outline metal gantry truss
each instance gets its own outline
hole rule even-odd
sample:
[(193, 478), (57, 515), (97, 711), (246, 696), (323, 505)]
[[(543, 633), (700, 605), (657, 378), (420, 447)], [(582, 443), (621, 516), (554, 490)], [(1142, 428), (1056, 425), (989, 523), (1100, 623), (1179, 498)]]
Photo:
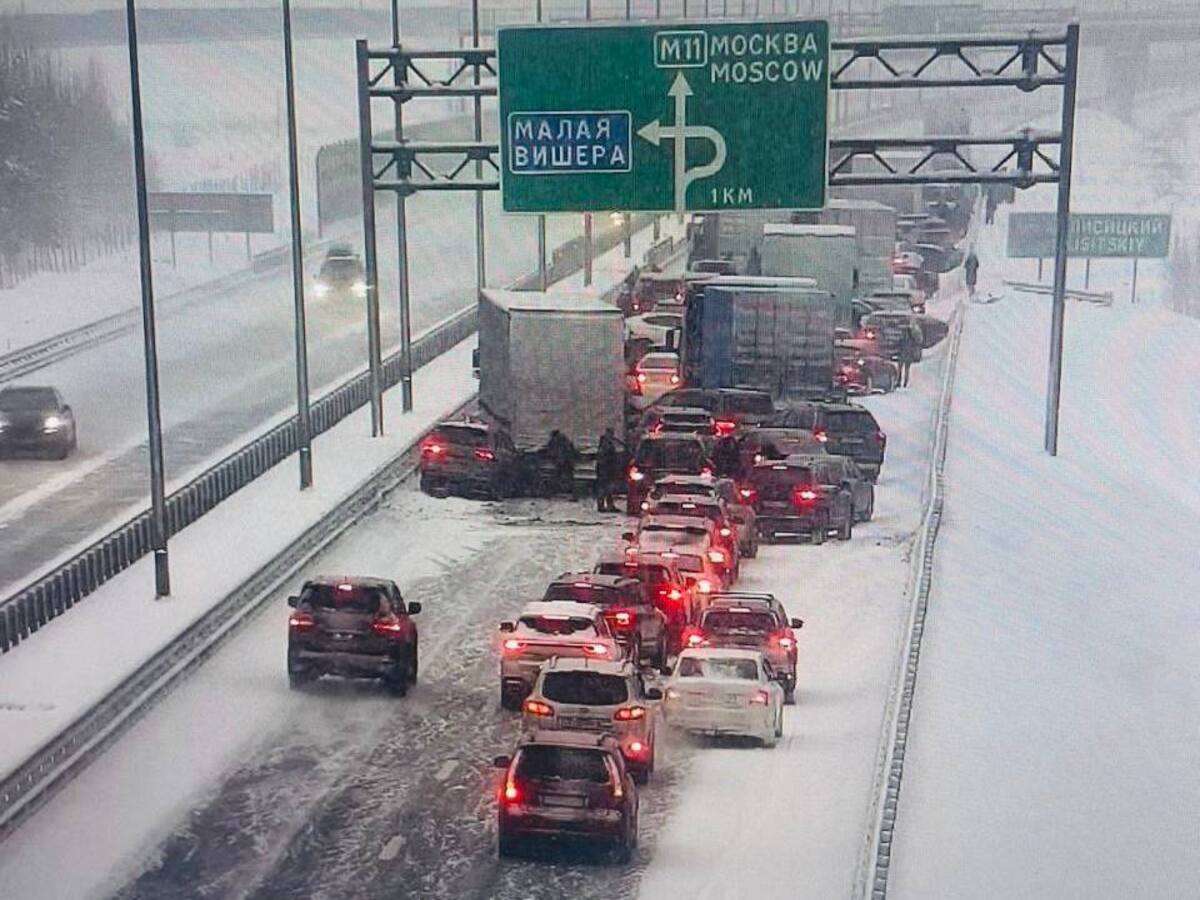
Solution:
[[(835, 139), (830, 141), (829, 186), (1002, 184), (1025, 188), (1038, 184), (1058, 184), (1054, 295), (1045, 448), (1053, 455), (1057, 450), (1067, 232), (1080, 26), (1072, 24), (1062, 33), (1003, 36), (948, 36), (842, 40), (831, 42), (830, 89), (836, 91), (913, 89), (1012, 88), (1028, 93), (1044, 87), (1062, 87), (1061, 132), (1043, 133), (1026, 130), (1010, 135), (987, 136), (953, 135)], [(375, 50), (358, 41), (359, 93), (368, 297), (377, 302), (373, 196), (376, 189), (394, 192), (398, 199), (402, 307), (407, 310), (407, 267), (404, 231), (404, 199), (420, 191), (490, 191), (500, 189), (498, 143), (481, 140), (480, 104), (483, 98), (497, 96), (496, 51), (478, 47), (478, 10), (474, 10), (475, 47), (440, 50), (413, 50), (398, 45)], [(475, 141), (434, 142), (403, 139), (402, 106), (416, 98), (473, 98), (476, 106)], [(372, 133), (370, 103), (373, 98), (391, 98), (396, 108), (394, 140), (377, 140)], [(431, 76), (430, 63), (447, 63), (449, 75)], [(854, 171), (857, 161), (870, 161), (878, 171)], [(481, 203), (477, 201), (477, 230), (481, 230)], [(474, 163), (474, 177), (463, 176)], [(497, 176), (483, 178), (485, 167)], [(385, 63), (372, 73), (374, 61)]]

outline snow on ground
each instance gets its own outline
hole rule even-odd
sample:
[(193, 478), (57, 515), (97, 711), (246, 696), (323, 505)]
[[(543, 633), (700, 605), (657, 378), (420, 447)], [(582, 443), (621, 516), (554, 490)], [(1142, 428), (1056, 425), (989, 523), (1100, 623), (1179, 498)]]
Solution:
[[(1200, 322), (1166, 312), (1160, 277), (1139, 286), (1143, 302), (1134, 307), (1119, 292), (1113, 308), (1067, 303), (1060, 455), (1051, 459), (1042, 450), (1050, 299), (1005, 291), (999, 303), (969, 307), (958, 366), (949, 437), (946, 499), (893, 853), (892, 897), (1146, 898), (1188, 895), (1200, 862), (1195, 816), (1200, 806), (1200, 677), (1194, 661), (1200, 642), (1200, 569), (1195, 562), (1195, 535), (1200, 529), (1200, 450), (1195, 439), (1200, 430)], [(1017, 266), (1002, 259), (1002, 227), (981, 242), (983, 268), (994, 284)], [(1109, 184), (1110, 207), (1139, 208), (1135, 187), (1129, 197)], [(1120, 182), (1123, 155), (1112, 156), (1111, 181)]]

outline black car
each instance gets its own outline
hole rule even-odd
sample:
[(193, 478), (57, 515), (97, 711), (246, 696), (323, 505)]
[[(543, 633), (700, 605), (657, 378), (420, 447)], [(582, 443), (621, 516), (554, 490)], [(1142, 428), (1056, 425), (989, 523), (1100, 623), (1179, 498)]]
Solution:
[(716, 428), (712, 415), (703, 408), (680, 406), (655, 406), (644, 413), (639, 426), (640, 434), (690, 434), (709, 439), (714, 435)]
[(890, 394), (899, 384), (900, 378), (898, 365), (890, 360), (873, 353), (864, 353), (856, 346), (839, 346), (835, 344), (834, 385), (845, 389), (850, 395), (869, 395), (877, 392)]
[(911, 313), (891, 311), (872, 312), (861, 320), (860, 336), (864, 339), (877, 342), (882, 356), (898, 361), (916, 362), (921, 359), (921, 349), (924, 345), (924, 337), (916, 316)]
[(382, 679), (392, 693), (402, 697), (418, 677), (418, 631), (411, 617), (420, 612), (421, 603), (405, 603), (396, 584), (388, 579), (353, 577), (319, 577), (306, 582), (298, 595), (288, 598), (292, 611), (289, 617), (287, 667), (290, 685), (297, 689), (323, 674)]
[(77, 428), (73, 412), (55, 388), (38, 386), (19, 386), (0, 389), (0, 456), (9, 453), (34, 453), (65, 460), (77, 447)]
[(804, 457), (790, 457), (780, 461), (765, 461), (755, 466), (749, 479), (754, 499), (760, 537), (768, 543), (773, 543), (781, 537), (807, 536), (813, 543), (822, 544), (830, 531), (836, 531), (839, 540), (851, 539), (854, 521), (853, 502), (850, 491), (839, 484), (823, 483), (821, 471)]
[(771, 418), (775, 412), (775, 406), (769, 392), (750, 389), (730, 388), (709, 389), (693, 388), (685, 388), (668, 392), (650, 408), (667, 407), (693, 407), (705, 409), (711, 414), (715, 422), (716, 434), (722, 436), (731, 435), (746, 427), (761, 424)]
[(468, 421), (441, 422), (421, 443), (419, 463), (421, 491), (435, 495), (443, 495), (455, 490), (471, 495), (482, 495), (496, 500), (512, 496), (520, 486), (522, 465), (520, 456), (508, 435), (482, 422)]
[(365, 269), (360, 255), (347, 245), (335, 245), (329, 249), (320, 267), (314, 286), (314, 292), (319, 298), (335, 292), (349, 292), (358, 297), (366, 297)]
[(665, 474), (714, 475), (715, 469), (709, 455), (707, 443), (695, 435), (669, 434), (651, 434), (641, 439), (627, 472), (627, 514), (635, 517), (641, 513), (640, 505), (657, 478)]
[(669, 646), (666, 617), (656, 606), (643, 588), (642, 582), (636, 576), (636, 565), (630, 574), (564, 573), (549, 585), (542, 599), (546, 601), (572, 601), (592, 604), (600, 607), (615, 638), (627, 651), (628, 658), (640, 665), (644, 660), (661, 669), (666, 663)]
[(850, 457), (827, 454), (807, 457), (808, 461), (814, 466), (822, 483), (840, 485), (851, 492), (855, 522), (869, 521), (873, 518), (875, 495), (874, 483), (868, 480), (855, 462)]
[(886, 436), (870, 411), (857, 404), (813, 404), (813, 434), (824, 444), (827, 453), (849, 457), (857, 464), (867, 479), (873, 482), (877, 480), (884, 460), (886, 448)]

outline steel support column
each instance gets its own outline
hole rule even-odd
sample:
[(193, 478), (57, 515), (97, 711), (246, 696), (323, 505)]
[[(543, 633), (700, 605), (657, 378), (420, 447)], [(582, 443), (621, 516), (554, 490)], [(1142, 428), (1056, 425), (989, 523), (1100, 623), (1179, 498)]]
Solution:
[(135, 1), (126, 0), (127, 31), (131, 86), (131, 117), (139, 241), (139, 254), (150, 470), (151, 516), (151, 541), (155, 565), (155, 591), (158, 598), (169, 596), (170, 586), (165, 494), (165, 481), (155, 313), (152, 274), (151, 243), (138, 54)]
[[(411, 308), (407, 237), (407, 195), (397, 192), (396, 197), (396, 211), (398, 299), (402, 363), (401, 383), (402, 411), (406, 413), (413, 411)], [(391, 0), (391, 30), (393, 47), (400, 48), (400, 25), (398, 0)], [(397, 143), (403, 142), (403, 119), (402, 104), (393, 102), (394, 128), (394, 137)], [(397, 61), (392, 61), (393, 85), (400, 87), (402, 80), (402, 73)]]
[(371, 105), (369, 89), (370, 72), (367, 41), (360, 39), (355, 42), (358, 86), (360, 161), (362, 172), (362, 191), (364, 246), (364, 261), (366, 272), (366, 305), (368, 336), (368, 364), (370, 379), (370, 401), (372, 436), (381, 436), (384, 431), (382, 396), (382, 372), (378, 266), (377, 262)]
[[(477, 302), (486, 284), (486, 272), (484, 216), (484, 194), (482, 190), (475, 190), (476, 281), (476, 296)], [(474, 97), (474, 139), (476, 143), (482, 142), (482, 95), (476, 93)], [(480, 45), (480, 17), (479, 0), (472, 0), (472, 39), (474, 48), (478, 49)], [(478, 159), (475, 164), (475, 175), (478, 182), (483, 180), (483, 163)], [(480, 85), (480, 71), (477, 65), (473, 71), (473, 83), (476, 88)]]

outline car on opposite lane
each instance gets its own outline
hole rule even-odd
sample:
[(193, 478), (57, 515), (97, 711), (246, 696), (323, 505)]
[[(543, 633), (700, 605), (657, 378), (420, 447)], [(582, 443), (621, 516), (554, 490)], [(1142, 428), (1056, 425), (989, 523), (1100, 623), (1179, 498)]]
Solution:
[(664, 690), (662, 705), (664, 720), (670, 725), (689, 732), (712, 735), (731, 735), (751, 737), (772, 748), (783, 734), (784, 691), (765, 657), (759, 650), (735, 648), (687, 648), (682, 651)]
[(335, 245), (329, 249), (320, 267), (314, 283), (314, 294), (319, 298), (341, 293), (348, 293), (361, 299), (367, 295), (365, 269), (360, 255), (347, 245)]
[(299, 688), (325, 674), (359, 678), (380, 678), (395, 695), (403, 696), (418, 677), (418, 630), (412, 618), (421, 611), (421, 603), (405, 603), (397, 585), (389, 579), (357, 577), (317, 577), (305, 582), (298, 595), (289, 597), (287, 668), (290, 686)]
[(658, 712), (653, 702), (662, 699), (658, 688), (647, 688), (639, 669), (629, 661), (606, 661), (554, 658), (543, 666), (531, 693), (523, 703), (523, 725), (528, 730), (547, 729), (611, 734), (616, 738), (636, 781), (645, 784), (654, 770)]
[(77, 449), (77, 427), (74, 413), (57, 389), (47, 386), (22, 386), (0, 388), (0, 455), (32, 453), (47, 455), (56, 459), (65, 459)]
[(612, 848), (620, 862), (629, 862), (638, 843), (638, 792), (617, 740), (607, 734), (555, 731), (537, 731), (522, 737), (513, 755), (496, 757), (493, 764), (505, 772), (498, 799), (498, 851), (501, 858), (522, 854), (530, 840), (565, 840), (600, 841)]

